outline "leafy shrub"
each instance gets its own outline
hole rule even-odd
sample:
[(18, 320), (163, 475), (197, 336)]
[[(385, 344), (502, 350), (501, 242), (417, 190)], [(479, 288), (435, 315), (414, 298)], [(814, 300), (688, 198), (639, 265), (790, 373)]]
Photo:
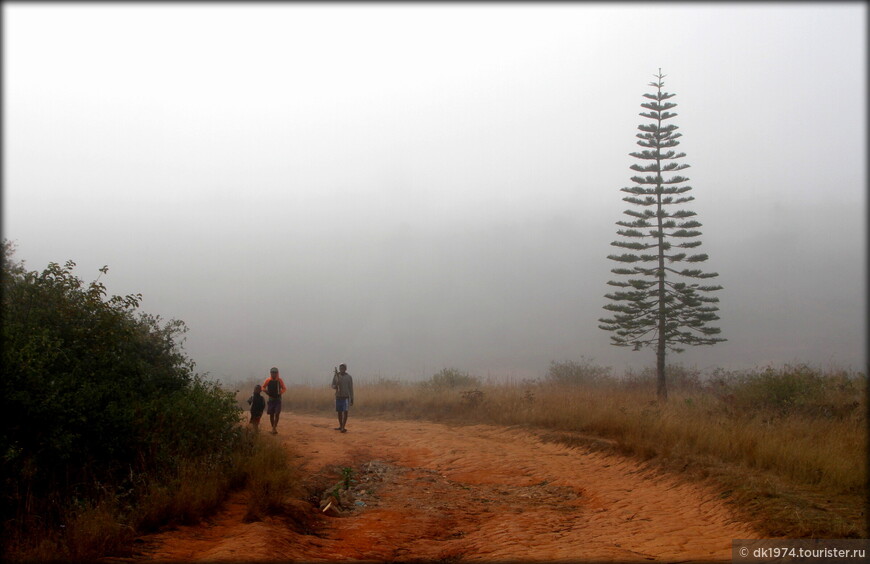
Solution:
[(762, 408), (774, 408), (782, 410), (786, 410), (798, 404), (808, 403), (818, 398), (823, 390), (824, 384), (819, 373), (804, 365), (794, 367), (787, 366), (782, 370), (767, 368), (762, 373), (740, 380), (734, 388), (734, 392), (738, 402), (751, 407)]
[(430, 380), (424, 383), (427, 386), (439, 389), (450, 389), (472, 387), (476, 387), (480, 385), (480, 379), (469, 374), (453, 368), (444, 368), (439, 372), (432, 376)]
[(473, 390), (468, 390), (461, 393), (462, 401), (464, 405), (470, 408), (474, 408), (479, 406), (482, 402), (484, 398), (484, 392), (478, 389), (471, 389)]
[(193, 372), (194, 363), (181, 350), (182, 335), (188, 330), (182, 321), (163, 322), (159, 317), (136, 312), (142, 295), (108, 296), (99, 278), (87, 284), (73, 274), (75, 262), (51, 263), (41, 272), (27, 270), (12, 259), (13, 245), (3, 242), (2, 285), (2, 410), (8, 423), (0, 432), (0, 452), (3, 456), (0, 516), (4, 523), (16, 523), (15, 536), (30, 528), (53, 529), (75, 512), (76, 505), (99, 507), (102, 499), (121, 498), (132, 500), (143, 495), (155, 477), (169, 484), (186, 468), (201, 467), (219, 475), (230, 465), (241, 438), (239, 415), (233, 396)]
[(866, 376), (859, 374), (852, 375), (842, 372), (827, 373), (806, 364), (786, 365), (781, 368), (768, 367), (761, 370), (719, 374), (710, 382), (710, 387), (722, 401), (737, 411), (757, 410), (781, 415), (789, 413), (825, 416), (846, 416), (857, 412), (865, 400), (866, 388)]
[(550, 383), (561, 385), (587, 385), (599, 383), (610, 378), (611, 372), (611, 368), (593, 364), (592, 359), (587, 359), (581, 355), (581, 362), (570, 361), (560, 362), (552, 361), (544, 380)]

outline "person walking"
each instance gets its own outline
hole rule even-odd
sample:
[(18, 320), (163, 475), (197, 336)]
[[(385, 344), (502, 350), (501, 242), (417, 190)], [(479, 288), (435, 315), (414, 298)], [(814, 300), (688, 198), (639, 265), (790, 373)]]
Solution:
[(340, 364), (339, 369), (334, 371), (332, 383), (332, 388), (335, 389), (335, 397), (336, 409), (339, 425), (336, 429), (343, 433), (347, 432), (346, 425), (348, 414), (349, 406), (353, 406), (354, 401), (353, 388), (353, 383), (351, 375), (347, 372), (347, 368), (346, 364)]
[(281, 410), (281, 396), (286, 392), (286, 387), (279, 375), (279, 371), (277, 367), (270, 368), (270, 376), (263, 382), (262, 389), (266, 391), (268, 398), (266, 410), (267, 410), (272, 428), (272, 434), (277, 434), (277, 426), (279, 421)]
[(254, 388), (252, 396), (246, 401), (250, 406), (250, 423), (257, 432), (258, 430), (262, 414), (266, 407), (266, 402), (261, 394), (262, 388), (258, 383)]

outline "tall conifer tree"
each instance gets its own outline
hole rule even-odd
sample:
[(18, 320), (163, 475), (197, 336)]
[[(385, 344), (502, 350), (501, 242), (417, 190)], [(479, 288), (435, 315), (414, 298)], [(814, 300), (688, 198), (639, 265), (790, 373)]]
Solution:
[(630, 165), (631, 169), (641, 174), (630, 178), (636, 185), (620, 189), (628, 195), (622, 199), (638, 208), (624, 211), (631, 220), (615, 222), (620, 228), (616, 233), (623, 238), (610, 244), (627, 252), (607, 257), (626, 266), (610, 270), (615, 274), (629, 278), (607, 282), (620, 289), (604, 296), (611, 300), (604, 308), (613, 313), (612, 317), (599, 319), (602, 329), (613, 332), (610, 339), (615, 346), (632, 346), (636, 351), (644, 347), (656, 347), (657, 394), (662, 400), (667, 398), (665, 365), (667, 351), (682, 352), (685, 345), (710, 345), (726, 340), (719, 337), (720, 329), (707, 324), (718, 319), (718, 298), (708, 295), (722, 286), (701, 285), (697, 281), (718, 276), (679, 263), (700, 263), (709, 259), (706, 254), (687, 254), (684, 250), (698, 248), (701, 224), (694, 219), (696, 213), (685, 209), (671, 210), (670, 206), (688, 203), (695, 199), (687, 193), (693, 188), (685, 184), (689, 179), (678, 174), (668, 175), (686, 169), (689, 165), (677, 161), (686, 155), (673, 150), (679, 143), (678, 126), (664, 123), (678, 114), (668, 111), (678, 105), (669, 101), (675, 94), (663, 92), (664, 76), (659, 68), (656, 81), (649, 83), (656, 91), (642, 95), (649, 100), (640, 104), (646, 111), (638, 114), (653, 121), (638, 126), (637, 143), (644, 149), (629, 154), (643, 162)]

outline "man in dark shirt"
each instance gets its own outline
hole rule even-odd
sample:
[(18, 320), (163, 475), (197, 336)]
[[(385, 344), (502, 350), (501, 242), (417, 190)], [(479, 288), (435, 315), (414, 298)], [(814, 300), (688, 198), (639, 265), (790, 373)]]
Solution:
[(334, 371), (334, 376), (332, 382), (332, 387), (335, 391), (336, 410), (338, 418), (339, 426), (335, 429), (345, 433), (349, 406), (353, 406), (353, 383), (351, 375), (347, 372), (347, 368), (346, 364), (340, 364), (338, 371)]

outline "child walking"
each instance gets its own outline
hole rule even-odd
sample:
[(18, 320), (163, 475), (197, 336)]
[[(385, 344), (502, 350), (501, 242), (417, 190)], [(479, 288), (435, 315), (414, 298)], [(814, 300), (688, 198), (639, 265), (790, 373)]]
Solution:
[(259, 423), (266, 406), (265, 398), (261, 395), (262, 387), (258, 383), (254, 388), (253, 394), (247, 401), (250, 406), (250, 423), (257, 432), (259, 429)]

